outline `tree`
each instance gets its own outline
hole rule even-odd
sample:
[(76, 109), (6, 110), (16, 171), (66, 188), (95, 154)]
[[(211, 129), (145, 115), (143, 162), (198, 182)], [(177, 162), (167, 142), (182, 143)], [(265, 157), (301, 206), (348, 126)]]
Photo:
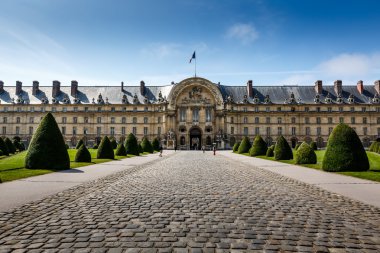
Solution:
[(117, 143), (115, 139), (115, 138), (112, 137), (110, 140), (112, 148), (115, 149), (117, 148)]
[(312, 143), (311, 141), (310, 147), (314, 150), (318, 150), (317, 144), (314, 140)]
[(295, 157), (295, 163), (298, 164), (316, 164), (317, 162), (317, 158), (315, 153), (311, 146), (309, 145), (305, 142), (303, 142), (299, 147), (297, 150)]
[(138, 150), (139, 154), (145, 153), (144, 152), (144, 151), (141, 145), (141, 141), (138, 145)]
[(237, 152), (239, 148), (240, 144), (240, 142), (236, 142), (233, 147), (233, 152)]
[(13, 154), (16, 153), (16, 149), (11, 140), (7, 137), (6, 137), (4, 141), (8, 149), (9, 153)]
[(154, 151), (159, 151), (160, 145), (158, 138), (156, 138), (158, 137), (154, 138), (152, 144)]
[(77, 144), (76, 147), (76, 149), (79, 149), (84, 143), (83, 139), (81, 138)]
[(136, 138), (133, 134), (134, 133), (130, 133), (127, 137), (126, 141), (125, 142), (125, 148), (127, 152), (127, 154), (135, 155), (138, 156), (139, 154), (137, 139)]
[(330, 171), (334, 172), (341, 171), (367, 171), (369, 168), (369, 163), (367, 155), (361, 142), (355, 131), (352, 128), (345, 124), (341, 123), (336, 126), (333, 130), (329, 138), (325, 154), (323, 160), (322, 165), (322, 169), (326, 171)]
[(251, 145), (248, 137), (246, 135), (241, 142), (238, 149), (238, 153), (240, 154), (249, 152), (249, 150), (251, 147)]
[(294, 149), (297, 151), (301, 144), (302, 143), (297, 143)]
[(153, 153), (154, 152), (153, 147), (148, 139), (149, 138), (144, 137), (141, 143), (141, 146), (143, 150), (143, 152)]
[(51, 113), (47, 113), (41, 121), (36, 131), (33, 136), (28, 149), (25, 159), (25, 167), (29, 169), (51, 169), (55, 170), (70, 169), (70, 161), (63, 137), (54, 117)]
[(75, 158), (75, 162), (91, 162), (91, 155), (87, 148), (84, 144), (82, 144), (77, 151)]
[(9, 151), (7, 146), (3, 139), (4, 138), (0, 138), (0, 149), (3, 153), (3, 155), (9, 156)]
[(267, 149), (267, 144), (260, 135), (257, 135), (254, 140), (252, 146), (249, 151), (251, 157), (252, 156), (266, 155)]
[(107, 136), (104, 136), (99, 145), (97, 152), (97, 158), (100, 159), (114, 159), (114, 153), (113, 148), (109, 139)]
[(274, 151), (274, 156), (275, 160), (289, 160), (293, 159), (293, 155), (292, 150), (285, 138), (281, 135), (277, 140)]
[(271, 146), (267, 149), (266, 156), (269, 157), (273, 157), (274, 155), (274, 146), (273, 145)]
[(115, 152), (115, 155), (120, 156), (127, 156), (127, 152), (122, 142), (120, 143), (119, 143)]

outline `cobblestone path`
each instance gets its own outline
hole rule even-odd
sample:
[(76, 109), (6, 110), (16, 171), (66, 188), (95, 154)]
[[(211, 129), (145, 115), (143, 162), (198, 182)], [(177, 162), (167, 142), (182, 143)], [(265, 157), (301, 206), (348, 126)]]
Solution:
[(277, 252), (380, 252), (380, 209), (357, 202), (281, 176), (274, 173), (257, 169), (221, 156), (213, 156), (209, 153), (193, 152), (177, 152), (176, 154), (151, 163), (131, 169), (73, 188), (40, 201), (25, 205), (11, 212), (0, 213), (0, 252), (99, 252)]

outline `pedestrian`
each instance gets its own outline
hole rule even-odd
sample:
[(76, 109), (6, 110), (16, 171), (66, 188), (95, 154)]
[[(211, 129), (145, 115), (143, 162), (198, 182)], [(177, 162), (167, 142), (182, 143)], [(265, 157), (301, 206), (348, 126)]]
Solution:
[(213, 154), (215, 157), (216, 153), (216, 146), (214, 144), (213, 149)]
[(177, 148), (176, 144), (174, 147), (175, 153), (177, 149)]
[(159, 157), (162, 157), (163, 149), (163, 147), (161, 145), (159, 151), (160, 152)]
[(205, 152), (205, 147), (206, 146), (202, 145), (202, 150), (204, 154)]

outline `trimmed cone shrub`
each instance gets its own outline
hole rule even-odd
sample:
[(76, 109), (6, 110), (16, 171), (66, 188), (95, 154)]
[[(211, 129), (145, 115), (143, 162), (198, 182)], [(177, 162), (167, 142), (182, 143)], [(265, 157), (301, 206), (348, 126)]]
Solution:
[(249, 151), (250, 156), (253, 156), (266, 155), (267, 149), (267, 144), (260, 135), (257, 135), (254, 140), (252, 146)]
[(127, 154), (136, 155), (138, 156), (139, 154), (138, 145), (136, 137), (132, 134), (134, 133), (130, 133), (127, 137), (126, 141), (125, 142), (125, 148), (127, 152)]
[(9, 152), (8, 148), (6, 144), (2, 138), (0, 138), (0, 149), (3, 153), (4, 155), (9, 156)]
[(76, 146), (76, 149), (79, 149), (84, 143), (83, 139), (80, 139)]
[(274, 150), (274, 156), (275, 160), (289, 160), (293, 159), (293, 155), (292, 150), (285, 138), (281, 135), (282, 136), (278, 137)]
[(380, 145), (380, 142), (376, 141), (376, 143), (375, 141), (372, 147), (372, 152), (377, 152), (378, 153)]
[(305, 142), (303, 142), (299, 147), (296, 153), (295, 158), (295, 163), (298, 164), (316, 164), (317, 162), (317, 158), (315, 153), (311, 146), (309, 145)]
[(115, 149), (117, 148), (117, 143), (115, 139), (116, 138), (111, 138), (110, 140), (112, 148)]
[(299, 148), (301, 144), (299, 143), (297, 143), (295, 147), (295, 150), (299, 150), (297, 149)]
[(21, 143), (21, 138), (19, 136), (15, 136), (14, 135), (13, 140), (18, 142)]
[(142, 154), (144, 151), (141, 145), (141, 141), (138, 145), (138, 150), (139, 154)]
[(251, 148), (251, 145), (248, 137), (246, 135), (241, 142), (238, 149), (238, 153), (240, 154), (244, 153), (248, 153), (250, 148)]
[(16, 149), (11, 140), (7, 137), (4, 141), (8, 149), (9, 153), (14, 154), (16, 151)]
[(273, 157), (274, 155), (274, 146), (272, 146), (268, 148), (266, 154), (267, 157)]
[(322, 169), (326, 171), (330, 171), (334, 172), (339, 171), (367, 171), (369, 168), (369, 163), (367, 155), (361, 142), (355, 131), (352, 128), (345, 124), (342, 123), (334, 128), (329, 138), (325, 154), (323, 160), (322, 165)]
[(76, 154), (75, 158), (75, 162), (91, 162), (91, 155), (87, 148), (83, 143), (79, 148)]
[(160, 147), (160, 144), (158, 139), (156, 136), (152, 142), (153, 150), (155, 151), (159, 151)]
[(141, 146), (144, 152), (153, 153), (154, 151), (152, 146), (149, 140), (147, 139), (149, 138), (143, 138), (142, 143), (141, 141)]
[(28, 149), (25, 159), (25, 167), (29, 169), (55, 169), (53, 170), (70, 169), (70, 160), (65, 144), (63, 137), (54, 117), (51, 113), (47, 113), (41, 121), (36, 131), (33, 136)]
[(4, 155), (2, 151), (0, 149), (0, 156), (3, 156)]
[(115, 155), (120, 156), (127, 156), (127, 152), (125, 148), (123, 143), (119, 143), (115, 152)]
[(98, 149), (98, 145), (96, 144), (94, 144), (93, 147), (93, 149)]
[(65, 144), (66, 149), (69, 149), (69, 145), (67, 144)]
[(233, 147), (233, 152), (237, 152), (239, 148), (240, 144), (240, 142), (236, 142)]
[(114, 159), (114, 153), (113, 148), (109, 139), (107, 136), (104, 136), (102, 140), (99, 145), (97, 152), (97, 158), (100, 159)]
[(317, 143), (313, 141), (312, 143), (311, 141), (310, 147), (314, 150), (318, 150)]

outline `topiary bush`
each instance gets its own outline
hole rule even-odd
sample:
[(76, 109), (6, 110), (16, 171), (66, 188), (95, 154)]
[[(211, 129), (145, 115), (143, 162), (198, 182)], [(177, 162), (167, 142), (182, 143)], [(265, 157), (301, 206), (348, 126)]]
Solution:
[(274, 146), (273, 145), (271, 146), (267, 149), (266, 156), (269, 157), (273, 157), (274, 155)]
[(277, 160), (289, 160), (293, 159), (293, 155), (292, 150), (285, 138), (281, 135), (282, 136), (278, 137), (274, 150), (274, 159)]
[(41, 121), (36, 131), (33, 136), (28, 149), (25, 159), (25, 167), (29, 169), (51, 169), (55, 170), (70, 169), (70, 160), (63, 137), (54, 117), (51, 113), (47, 113)]
[(316, 164), (317, 162), (317, 158), (315, 153), (311, 146), (305, 142), (303, 142), (299, 147), (296, 153), (295, 158), (295, 163), (298, 164)]
[(236, 142), (233, 147), (233, 152), (237, 152), (239, 148), (240, 144), (240, 142)]
[(138, 145), (138, 150), (139, 154), (140, 154), (144, 153), (143, 149), (141, 145), (141, 141)]
[(345, 124), (342, 123), (337, 125), (333, 130), (329, 138), (325, 154), (323, 160), (322, 165), (322, 169), (326, 171), (330, 171), (334, 172), (341, 171), (367, 171), (369, 168), (369, 163), (367, 155), (361, 142), (355, 131), (352, 128)]
[(158, 138), (156, 138), (158, 137), (154, 138), (152, 142), (152, 146), (154, 151), (159, 151), (160, 147), (160, 144)]
[(117, 148), (117, 143), (115, 139), (116, 138), (111, 138), (110, 140), (112, 148), (115, 149)]
[(7, 146), (3, 139), (4, 138), (0, 138), (0, 149), (3, 153), (3, 155), (9, 156), (9, 151)]
[(115, 152), (115, 155), (120, 156), (127, 156), (127, 152), (125, 148), (123, 143), (119, 143)]
[(79, 149), (84, 143), (83, 139), (80, 139), (76, 146), (76, 149)]
[(0, 149), (0, 156), (3, 156), (4, 155), (2, 151)]
[(318, 150), (317, 143), (313, 141), (312, 143), (311, 141), (310, 147), (314, 150)]
[(126, 141), (125, 142), (125, 148), (127, 152), (127, 154), (135, 155), (138, 156), (139, 154), (137, 139), (136, 138), (133, 134), (134, 133), (130, 133), (127, 137)]
[(77, 151), (76, 155), (75, 156), (75, 162), (91, 162), (91, 155), (87, 148), (84, 144), (82, 144)]
[(98, 149), (98, 145), (95, 143), (92, 148), (94, 149)]
[(380, 142), (376, 141), (372, 143), (369, 149), (369, 151), (376, 152), (378, 152), (380, 146)]
[(104, 136), (99, 145), (97, 152), (97, 158), (100, 159), (114, 159), (114, 153), (113, 148), (109, 139), (107, 136)]
[(246, 135), (242, 140), (239, 146), (238, 151), (239, 154), (245, 153), (249, 152), (249, 150), (251, 147), (251, 145), (248, 137)]
[(252, 146), (249, 151), (250, 156), (253, 156), (266, 155), (267, 149), (267, 144), (260, 135), (257, 135), (254, 140)]
[(6, 137), (4, 141), (7, 147), (10, 154), (14, 154), (16, 151), (16, 149), (11, 140), (7, 137)]
[(153, 147), (149, 140), (147, 139), (149, 138), (144, 137), (141, 143), (141, 146), (143, 150), (143, 152), (153, 153), (154, 152)]
[(300, 148), (301, 143), (297, 143), (294, 149), (297, 150), (298, 150), (299, 146)]
[(69, 149), (69, 145), (67, 144), (65, 144), (66, 149)]

